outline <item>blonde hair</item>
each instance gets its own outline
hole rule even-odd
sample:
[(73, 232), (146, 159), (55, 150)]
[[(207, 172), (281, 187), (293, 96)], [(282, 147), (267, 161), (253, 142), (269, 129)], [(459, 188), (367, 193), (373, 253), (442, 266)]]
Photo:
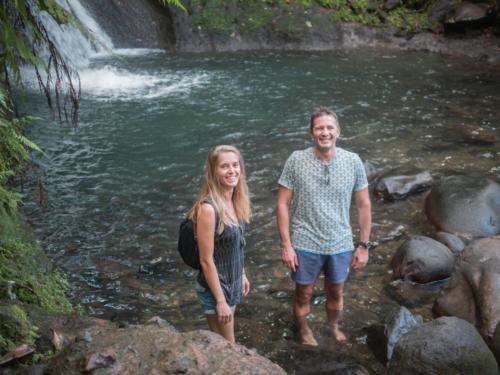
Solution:
[(219, 216), (219, 226), (218, 231), (220, 232), (222, 225), (234, 225), (238, 224), (229, 216), (226, 201), (223, 194), (223, 189), (216, 175), (216, 170), (218, 161), (221, 154), (231, 152), (235, 154), (238, 158), (240, 166), (240, 175), (232, 196), (232, 201), (237, 221), (248, 223), (250, 218), (251, 213), (249, 195), (246, 180), (246, 174), (243, 157), (240, 152), (236, 147), (228, 145), (219, 145), (210, 150), (206, 163), (202, 187), (195, 203), (188, 213), (188, 217), (196, 223), (198, 214), (202, 204), (210, 197), (215, 206)]

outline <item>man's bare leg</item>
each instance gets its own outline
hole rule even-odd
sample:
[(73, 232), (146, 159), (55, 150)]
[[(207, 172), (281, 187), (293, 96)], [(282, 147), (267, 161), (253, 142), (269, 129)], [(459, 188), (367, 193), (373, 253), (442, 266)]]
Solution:
[(310, 301), (312, 297), (314, 285), (304, 285), (296, 284), (294, 303), (294, 314), (299, 334), (300, 335), (302, 344), (307, 345), (313, 346), (317, 346), (318, 344), (314, 336), (312, 331), (309, 326), (307, 321), (307, 317), (310, 312)]
[(329, 328), (334, 335), (337, 341), (344, 343), (347, 339), (343, 332), (339, 329), (339, 323), (341, 318), (343, 307), (343, 283), (339, 284), (334, 284), (329, 282), (325, 280), (325, 290), (327, 298), (326, 307)]

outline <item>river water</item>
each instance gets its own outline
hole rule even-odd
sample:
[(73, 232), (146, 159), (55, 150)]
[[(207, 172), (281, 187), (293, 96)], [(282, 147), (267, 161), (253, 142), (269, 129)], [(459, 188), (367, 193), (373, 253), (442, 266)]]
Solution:
[[(195, 274), (183, 264), (176, 252), (177, 226), (199, 190), (204, 161), (209, 148), (219, 143), (233, 144), (241, 149), (246, 160), (254, 216), (247, 232), (246, 267), (252, 283), (251, 293), (236, 314), (236, 340), (280, 363), (290, 373), (305, 371), (310, 361), (319, 358), (336, 363), (360, 363), (372, 373), (384, 373), (384, 367), (366, 343), (366, 326), (382, 321), (390, 306), (401, 303), (430, 320), (430, 307), (440, 286), (422, 287), (392, 281), (388, 264), (393, 252), (408, 235), (432, 233), (422, 212), (423, 194), (390, 204), (373, 195), (373, 240), (380, 242), (366, 269), (351, 274), (347, 285), (343, 326), (350, 344), (341, 346), (325, 333), (324, 296), (320, 288), (316, 289), (311, 323), (321, 347), (314, 351), (305, 350), (293, 340), (291, 299), (293, 289), (287, 270), (281, 265), (274, 211), (277, 181), (285, 160), (293, 150), (309, 147), (308, 115), (314, 106), (326, 105), (338, 110), (342, 131), (339, 146), (356, 152), (385, 172), (397, 174), (429, 170), (434, 177), (457, 173), (500, 179), (500, 69), (425, 53), (402, 53), (369, 50), (322, 54), (289, 53), (169, 56), (157, 51), (129, 51), (118, 55), (93, 59), (90, 65), (81, 71), (82, 91), (80, 122), (76, 130), (52, 120), (38, 94), (28, 87), (25, 111), (45, 118), (29, 126), (28, 134), (44, 151), (44, 155), (34, 156), (36, 167), (22, 188), (28, 197), (22, 209), (47, 253), (68, 273), (71, 284), (71, 298), (95, 316), (113, 319), (123, 324), (142, 322), (157, 314), (184, 331), (207, 327), (193, 289)], [(34, 181), (41, 180), (48, 199), (42, 208), (35, 203), (41, 192)]]

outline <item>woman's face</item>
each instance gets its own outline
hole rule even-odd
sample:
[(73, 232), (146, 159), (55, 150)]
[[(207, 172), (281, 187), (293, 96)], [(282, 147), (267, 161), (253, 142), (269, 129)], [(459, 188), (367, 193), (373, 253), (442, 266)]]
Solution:
[(233, 152), (222, 152), (219, 156), (217, 161), (216, 170), (216, 176), (221, 186), (225, 189), (233, 189), (237, 186), (241, 172), (241, 168), (239, 160), (237, 155)]

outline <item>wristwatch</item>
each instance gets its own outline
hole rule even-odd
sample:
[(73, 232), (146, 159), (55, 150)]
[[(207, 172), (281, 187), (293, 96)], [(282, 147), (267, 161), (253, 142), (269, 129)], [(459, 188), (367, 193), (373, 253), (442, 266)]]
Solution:
[(374, 243), (369, 241), (363, 242), (364, 241), (359, 241), (358, 243), (358, 247), (360, 246), (368, 250), (369, 251), (375, 248), (375, 244)]

